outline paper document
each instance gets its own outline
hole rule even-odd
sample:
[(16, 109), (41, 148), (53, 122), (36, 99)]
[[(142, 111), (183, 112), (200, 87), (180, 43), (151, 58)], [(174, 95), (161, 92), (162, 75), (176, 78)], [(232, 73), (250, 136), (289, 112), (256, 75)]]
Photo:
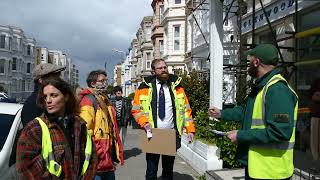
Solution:
[(227, 134), (227, 132), (220, 131), (216, 130), (210, 130), (208, 131), (212, 132), (217, 136), (226, 136)]

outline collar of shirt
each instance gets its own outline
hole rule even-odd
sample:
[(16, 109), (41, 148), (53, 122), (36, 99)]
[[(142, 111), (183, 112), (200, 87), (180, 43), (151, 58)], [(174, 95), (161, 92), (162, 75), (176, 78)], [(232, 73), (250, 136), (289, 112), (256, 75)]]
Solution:
[(156, 85), (160, 87), (161, 87), (161, 84), (163, 84), (163, 86), (167, 86), (167, 82), (162, 82), (157, 79), (156, 80)]

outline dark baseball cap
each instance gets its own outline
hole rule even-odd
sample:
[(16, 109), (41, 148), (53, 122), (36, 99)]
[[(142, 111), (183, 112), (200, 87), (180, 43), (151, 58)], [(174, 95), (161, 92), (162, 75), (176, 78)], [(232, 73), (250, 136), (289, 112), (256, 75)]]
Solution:
[(251, 55), (249, 56), (254, 56), (260, 59), (263, 64), (270, 65), (277, 65), (279, 59), (278, 56), (278, 51), (276, 47), (274, 45), (270, 44), (261, 44), (259, 45), (258, 45), (254, 48), (247, 51), (245, 53), (246, 56)]

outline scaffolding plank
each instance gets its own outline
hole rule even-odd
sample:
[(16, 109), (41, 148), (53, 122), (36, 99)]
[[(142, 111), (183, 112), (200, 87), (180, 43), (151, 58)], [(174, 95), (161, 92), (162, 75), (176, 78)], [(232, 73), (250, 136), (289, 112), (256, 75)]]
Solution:
[(317, 28), (313, 28), (305, 31), (300, 32), (295, 34), (295, 38), (302, 38), (318, 34), (320, 34), (320, 27), (315, 27)]
[(312, 60), (302, 61), (294, 63), (295, 66), (304, 66), (311, 65), (320, 64), (320, 59), (316, 59)]

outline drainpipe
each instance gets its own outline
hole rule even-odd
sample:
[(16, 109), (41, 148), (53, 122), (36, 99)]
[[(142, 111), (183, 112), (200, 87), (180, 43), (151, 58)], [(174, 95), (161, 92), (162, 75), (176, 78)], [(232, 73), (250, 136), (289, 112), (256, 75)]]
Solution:
[(223, 44), (222, 46), (223, 40), (223, 1), (217, 0), (211, 0), (210, 3), (210, 55), (211, 53), (210, 60), (210, 107), (213, 106), (222, 109), (222, 105), (223, 77)]

